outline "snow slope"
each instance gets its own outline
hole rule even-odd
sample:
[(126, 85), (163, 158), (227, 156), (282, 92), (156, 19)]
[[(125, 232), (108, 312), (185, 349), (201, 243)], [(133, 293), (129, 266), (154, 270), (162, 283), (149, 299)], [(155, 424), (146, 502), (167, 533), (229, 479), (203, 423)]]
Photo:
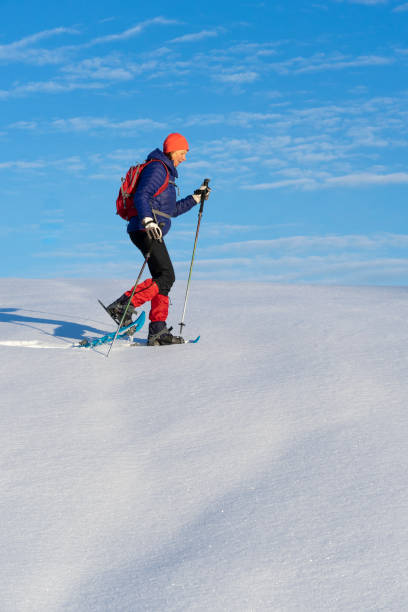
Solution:
[[(118, 281), (19, 280), (1, 279), (0, 283), (1, 423), (0, 433), (1, 575), (0, 612), (269, 611), (404, 611), (408, 609), (408, 449), (407, 384), (408, 291), (395, 288), (353, 288), (193, 282), (186, 319), (189, 338), (202, 333), (198, 345), (151, 348), (131, 347), (122, 341), (106, 360), (103, 350), (74, 349), (71, 344), (86, 335), (98, 335), (114, 329), (95, 299), (112, 300), (128, 285)], [(179, 321), (185, 286), (179, 282), (173, 298), (173, 324)]]

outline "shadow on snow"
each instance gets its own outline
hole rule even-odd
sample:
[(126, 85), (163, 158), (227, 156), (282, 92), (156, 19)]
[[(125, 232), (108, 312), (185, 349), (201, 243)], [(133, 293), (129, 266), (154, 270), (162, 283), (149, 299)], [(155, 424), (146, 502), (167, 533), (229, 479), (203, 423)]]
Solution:
[[(35, 316), (30, 316), (16, 313), (24, 312), (24, 310), (17, 308), (0, 308), (0, 322), (7, 323), (30, 328), (38, 331), (45, 335), (49, 336), (58, 337), (62, 339), (82, 340), (86, 335), (93, 334), (106, 334), (106, 328), (104, 329), (93, 327), (85, 323), (76, 323), (71, 321)], [(48, 331), (35, 324), (44, 325), (44, 324), (54, 326), (53, 331)]]

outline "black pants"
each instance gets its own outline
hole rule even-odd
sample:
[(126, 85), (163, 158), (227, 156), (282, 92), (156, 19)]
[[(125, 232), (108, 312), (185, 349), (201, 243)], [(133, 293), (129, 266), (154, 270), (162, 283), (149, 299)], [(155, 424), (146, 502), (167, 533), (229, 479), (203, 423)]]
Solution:
[(156, 240), (151, 240), (145, 231), (136, 231), (129, 234), (132, 241), (139, 249), (145, 258), (150, 248), (151, 252), (148, 262), (148, 266), (152, 277), (158, 286), (160, 295), (168, 296), (171, 288), (175, 281), (175, 275), (173, 266), (166, 246), (163, 240), (160, 242)]

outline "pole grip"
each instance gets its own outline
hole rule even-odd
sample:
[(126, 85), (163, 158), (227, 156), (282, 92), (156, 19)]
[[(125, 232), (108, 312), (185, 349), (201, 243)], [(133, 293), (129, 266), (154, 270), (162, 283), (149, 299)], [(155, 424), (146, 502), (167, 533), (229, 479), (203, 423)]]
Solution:
[[(205, 199), (205, 194), (204, 192), (201, 196), (201, 203), (199, 213), (203, 214), (203, 210)], [(210, 178), (205, 178), (203, 182), (203, 183), (207, 188), (210, 181)]]

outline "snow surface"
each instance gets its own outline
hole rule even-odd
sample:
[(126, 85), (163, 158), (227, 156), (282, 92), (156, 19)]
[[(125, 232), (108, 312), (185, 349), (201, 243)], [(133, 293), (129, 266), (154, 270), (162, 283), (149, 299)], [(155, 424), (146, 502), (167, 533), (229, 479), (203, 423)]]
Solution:
[[(0, 612), (266, 611), (408, 611), (408, 449), (407, 384), (408, 290), (395, 288), (353, 288), (193, 282), (186, 317), (188, 337), (202, 334), (199, 344), (157, 348), (131, 347), (122, 340), (106, 359), (106, 348), (74, 349), (72, 342), (114, 330), (95, 298), (110, 302), (130, 283), (116, 281), (42, 280), (1, 279), (0, 284), (1, 415), (0, 472), (1, 535)], [(180, 319), (185, 287), (179, 281), (173, 299), (173, 324)]]

